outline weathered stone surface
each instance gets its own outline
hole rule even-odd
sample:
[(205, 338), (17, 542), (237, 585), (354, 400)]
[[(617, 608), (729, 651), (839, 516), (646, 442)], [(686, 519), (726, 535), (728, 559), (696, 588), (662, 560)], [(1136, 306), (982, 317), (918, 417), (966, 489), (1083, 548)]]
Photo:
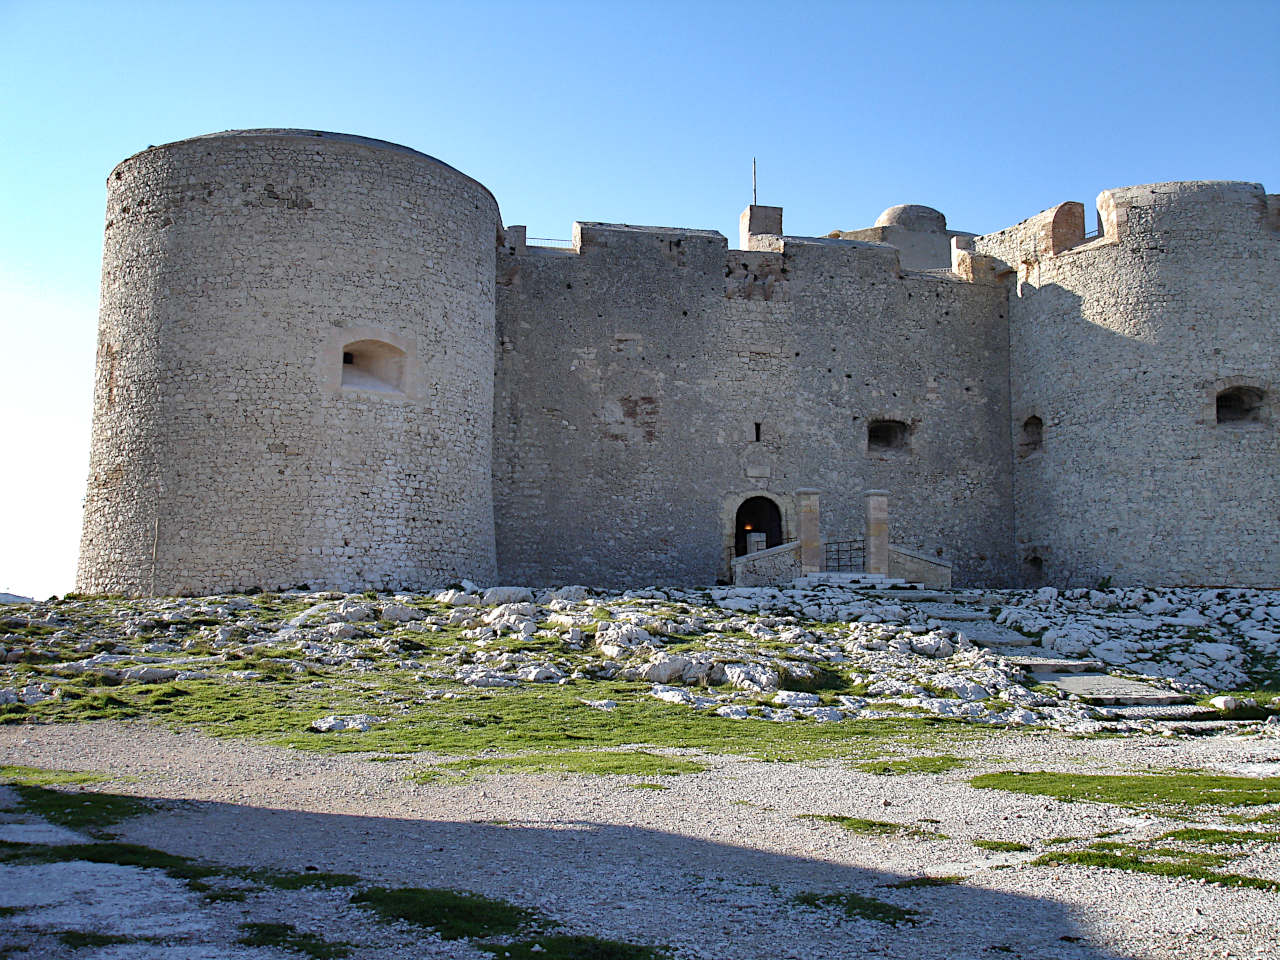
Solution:
[[(751, 562), (755, 582), (814, 569), (823, 539), (863, 543), (869, 568), (887, 573), (900, 555), (930, 584), (1280, 583), (1276, 305), (1280, 298), (1280, 245), (1275, 198), (1249, 182), (1165, 183), (1105, 191), (1097, 200), (1103, 234), (1086, 240), (1084, 206), (1069, 201), (1001, 232), (977, 237), (948, 228), (941, 212), (912, 203), (890, 207), (875, 227), (816, 239), (783, 235), (781, 208), (752, 206), (741, 251), (713, 231), (577, 222), (571, 248), (530, 247), (522, 227), (503, 228), (495, 200), (483, 186), (435, 159), (394, 144), (314, 130), (233, 131), (151, 148), (123, 161), (109, 178), (94, 425), (78, 585), (87, 592), (200, 593), (239, 588), (437, 589), (468, 576), (483, 582), (705, 584), (730, 577), (739, 505), (760, 496), (777, 507), (776, 554)], [(491, 587), (484, 603), (533, 601), (523, 588)], [(1067, 655), (1096, 645), (1063, 633), (1043, 641)], [(1193, 611), (1147, 610), (1190, 629), (1204, 626)], [(888, 491), (888, 520), (878, 501), (868, 522), (863, 494)], [(1218, 397), (1252, 398), (1219, 423)], [(479, 588), (467, 580), (448, 603), (471, 603)]]

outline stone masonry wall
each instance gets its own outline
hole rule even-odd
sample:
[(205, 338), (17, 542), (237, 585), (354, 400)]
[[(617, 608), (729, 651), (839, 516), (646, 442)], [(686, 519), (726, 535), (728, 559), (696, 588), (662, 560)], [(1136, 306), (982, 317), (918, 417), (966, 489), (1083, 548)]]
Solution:
[[(784, 540), (798, 538), (798, 490), (818, 490), (824, 540), (862, 537), (865, 489), (888, 489), (893, 545), (952, 564), (956, 585), (1138, 583), (1280, 585), (1280, 336), (1280, 199), (1249, 183), (1170, 183), (1106, 191), (1097, 200), (1103, 236), (1086, 238), (1082, 205), (1068, 202), (987, 237), (956, 234), (937, 211), (911, 205), (889, 208), (875, 229), (907, 250), (882, 243), (781, 237), (781, 209), (752, 207), (744, 252), (716, 232), (576, 223), (574, 249), (526, 248), (521, 227), (502, 232), (496, 202), (483, 186), (425, 154), (380, 141), (308, 130), (231, 131), (149, 149), (119, 164), (109, 180), (93, 435), (77, 588), (90, 592), (201, 593), (250, 588), (425, 589), (466, 577), (482, 581), (699, 584), (730, 577), (736, 509), (751, 496), (777, 504)], [(1214, 398), (1239, 386), (1265, 398), (1248, 422), (1218, 423)], [(887, 447), (869, 442), (872, 421), (904, 425)], [(954, 243), (952, 271), (939, 266), (944, 238)]]
[[(823, 534), (829, 540), (861, 535), (864, 489), (890, 490), (893, 540), (955, 562), (957, 583), (1001, 583), (1012, 577), (1006, 331), (1003, 287), (929, 274), (902, 274), (894, 249), (874, 244), (777, 238), (776, 251), (729, 251), (724, 237), (709, 232), (578, 224), (576, 250), (509, 247), (498, 256), (499, 353), (495, 421), (495, 502), (500, 576), (514, 582), (704, 583), (729, 576), (734, 513), (744, 499), (761, 494), (775, 499), (787, 523), (798, 487), (820, 490)], [(868, 451), (867, 422), (880, 417), (910, 424), (908, 450)]]
[[(1268, 219), (1268, 199), (1259, 185), (1239, 183), (1171, 183), (1106, 191), (1098, 198), (1104, 236), (1053, 253), (1041, 239), (1056, 209), (1000, 234), (976, 239), (976, 251), (999, 257), (1018, 273), (1010, 295), (1012, 423), (1014, 462), (1017, 551), (1024, 565), (1023, 580), (1091, 585), (1105, 576), (1117, 583), (1280, 585), (1280, 495), (1276, 397), (1280, 392), (1280, 341), (1276, 327), (1280, 288), (1280, 233)], [(1214, 410), (1217, 391), (1240, 383), (1267, 393), (1260, 423), (1218, 424)], [(1042, 448), (1034, 451), (1022, 442), (1022, 423), (1034, 415), (1043, 421)], [(1039, 557), (1043, 573), (1030, 566)]]
[[(498, 219), (496, 203), (484, 187), (430, 157), (382, 142), (301, 131), (239, 131), (152, 148), (123, 162), (109, 178), (93, 442), (78, 584), (85, 591), (197, 593), (252, 587), (427, 587), (463, 576), (490, 578), (494, 571), (491, 480), (494, 248)], [(343, 386), (343, 355), (357, 341), (390, 358), (390, 386)]]

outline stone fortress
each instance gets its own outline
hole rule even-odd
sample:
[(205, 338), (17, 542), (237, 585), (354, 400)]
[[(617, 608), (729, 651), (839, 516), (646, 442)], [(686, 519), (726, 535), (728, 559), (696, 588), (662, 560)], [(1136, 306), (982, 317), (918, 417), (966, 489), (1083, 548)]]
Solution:
[(500, 218), (497, 200), (478, 182), (422, 152), (357, 136), (283, 129), (232, 131), (150, 148), (120, 163), (108, 181), (93, 439), (77, 587), (91, 592), (208, 593), (244, 588), (426, 589), (457, 581), (602, 584), (750, 582), (862, 565), (868, 491), (887, 492), (892, 571), (912, 579), (974, 585), (1133, 583), (1280, 586), (1280, 335), (1280, 197), (1243, 181), (1165, 183), (1103, 191), (1093, 234), (1081, 203), (1067, 202), (989, 236), (952, 231), (936, 209), (891, 206), (872, 227), (815, 238), (784, 235), (781, 208), (752, 205), (742, 215), (739, 251), (714, 231), (575, 222), (571, 246), (539, 246)]

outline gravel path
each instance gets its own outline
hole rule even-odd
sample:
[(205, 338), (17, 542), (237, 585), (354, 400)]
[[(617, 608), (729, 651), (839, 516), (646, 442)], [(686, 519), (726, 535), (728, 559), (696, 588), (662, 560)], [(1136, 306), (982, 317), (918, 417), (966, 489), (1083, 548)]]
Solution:
[[(164, 800), (156, 812), (116, 825), (120, 839), (221, 864), (349, 872), (383, 885), (460, 888), (534, 907), (574, 933), (671, 945), (680, 957), (731, 958), (1062, 958), (1280, 958), (1280, 898), (1273, 893), (1095, 868), (1029, 865), (1050, 837), (1148, 839), (1186, 823), (1100, 805), (974, 789), (965, 782), (976, 773), (1008, 768), (1127, 772), (1176, 767), (1273, 776), (1280, 768), (1280, 742), (1274, 739), (1098, 740), (1000, 730), (952, 749), (971, 763), (947, 775), (876, 776), (838, 764), (763, 763), (714, 756), (706, 772), (660, 779), (666, 790), (635, 789), (637, 778), (558, 775), (494, 776), (460, 785), (415, 785), (404, 779), (416, 761), (308, 754), (132, 722), (0, 727), (0, 764), (103, 771), (134, 780), (93, 787)], [(103, 948), (78, 954), (100, 960), (121, 958), (286, 957), (286, 953), (232, 946), (237, 923), (266, 915), (356, 946), (355, 957), (488, 957), (471, 946), (381, 924), (348, 904), (349, 890), (275, 892), (240, 903), (209, 904), (164, 882), (132, 883), (105, 867), (74, 879), (79, 895), (134, 915), (154, 898), (153, 922), (189, 911), (188, 943)], [(922, 912), (919, 924), (894, 926), (792, 901), (804, 892), (854, 892)], [(903, 823), (921, 835), (863, 836), (802, 814), (839, 815)], [(0, 891), (49, 885), (60, 866), (1, 866)], [(886, 885), (920, 875), (965, 877), (953, 885), (896, 889)], [(1248, 873), (1280, 880), (1280, 858), (1274, 853), (1251, 857)], [(1030, 852), (992, 852), (973, 846), (974, 839), (1019, 841), (1035, 848)], [(10, 813), (0, 835), (30, 818)], [(36, 949), (8, 957), (59, 956)]]

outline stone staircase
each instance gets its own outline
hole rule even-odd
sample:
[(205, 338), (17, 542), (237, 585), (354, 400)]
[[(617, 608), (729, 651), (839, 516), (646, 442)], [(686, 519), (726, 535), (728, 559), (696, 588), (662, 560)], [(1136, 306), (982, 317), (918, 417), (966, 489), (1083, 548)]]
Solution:
[(1168, 722), (1185, 731), (1208, 732), (1208, 728), (1220, 725), (1218, 712), (1195, 705), (1194, 698), (1130, 678), (1111, 675), (1102, 660), (1070, 658), (1039, 645), (1036, 639), (995, 622), (987, 607), (997, 604), (1001, 598), (975, 593), (931, 591), (880, 574), (854, 573), (810, 573), (794, 580), (794, 587), (835, 586), (863, 591), (872, 596), (893, 598), (912, 605), (926, 616), (953, 626), (976, 645), (990, 650), (1024, 672), (1028, 684), (1041, 683), (1053, 686), (1066, 695), (1103, 708), (1116, 719), (1148, 719)]
[(823, 572), (805, 574), (795, 579), (794, 586), (799, 588), (821, 586), (838, 586), (843, 588), (881, 590), (893, 587), (908, 587), (907, 581), (889, 577), (885, 575), (860, 572)]
[(971, 603), (957, 603), (953, 597), (950, 603), (921, 603), (921, 611), (939, 620), (955, 622), (958, 629), (975, 644), (1000, 655), (1027, 674), (1029, 682), (1051, 685), (1066, 695), (1073, 695), (1090, 704), (1118, 708), (1124, 718), (1174, 719), (1191, 720), (1205, 711), (1192, 705), (1193, 698), (1125, 677), (1111, 676), (1103, 662), (1093, 659), (1072, 659), (1038, 645), (1035, 639), (993, 621), (991, 614), (975, 605), (982, 602), (977, 598)]

